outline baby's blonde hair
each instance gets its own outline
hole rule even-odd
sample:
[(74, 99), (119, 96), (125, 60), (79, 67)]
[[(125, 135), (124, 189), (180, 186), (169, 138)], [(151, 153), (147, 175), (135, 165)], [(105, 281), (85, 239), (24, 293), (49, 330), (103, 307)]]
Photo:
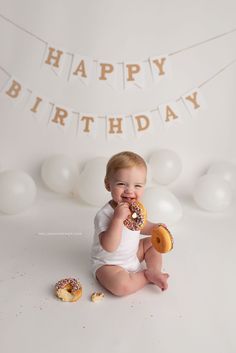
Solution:
[(147, 168), (147, 167), (146, 163), (142, 157), (137, 154), (133, 152), (128, 151), (124, 151), (116, 154), (111, 157), (107, 164), (106, 171), (105, 180), (104, 178), (105, 184), (106, 186), (110, 178), (117, 170), (125, 168), (131, 168), (135, 166)]

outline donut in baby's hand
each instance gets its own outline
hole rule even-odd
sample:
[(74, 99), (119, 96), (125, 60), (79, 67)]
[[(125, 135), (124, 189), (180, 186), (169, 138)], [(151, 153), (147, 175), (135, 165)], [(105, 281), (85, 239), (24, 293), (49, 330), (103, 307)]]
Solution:
[(62, 300), (62, 301), (71, 302), (75, 302), (81, 298), (82, 294), (82, 287), (79, 281), (79, 280), (72, 278), (67, 278), (61, 280), (56, 283), (55, 288), (56, 292), (56, 296)]
[(132, 201), (129, 206), (131, 213), (124, 222), (124, 225), (129, 229), (133, 231), (137, 231), (143, 228), (145, 223), (146, 223), (147, 215), (145, 207), (143, 206), (141, 202), (137, 201)]
[(158, 252), (162, 253), (166, 253), (173, 249), (173, 238), (166, 226), (162, 225), (158, 225), (154, 227), (153, 228), (151, 232), (151, 241), (153, 246)]

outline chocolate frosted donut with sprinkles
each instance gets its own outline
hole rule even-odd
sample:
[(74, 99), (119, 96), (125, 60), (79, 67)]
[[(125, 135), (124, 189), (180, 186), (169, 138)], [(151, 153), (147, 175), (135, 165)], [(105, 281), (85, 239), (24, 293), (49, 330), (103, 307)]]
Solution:
[(67, 278), (61, 280), (57, 282), (55, 286), (56, 296), (62, 300), (62, 301), (71, 302), (75, 302), (81, 298), (82, 294), (82, 288), (81, 284), (78, 279), (72, 278)]
[(143, 206), (141, 202), (137, 201), (132, 201), (129, 206), (131, 213), (124, 222), (124, 225), (129, 229), (133, 231), (137, 231), (143, 228), (144, 224), (146, 223), (147, 215), (145, 207)]

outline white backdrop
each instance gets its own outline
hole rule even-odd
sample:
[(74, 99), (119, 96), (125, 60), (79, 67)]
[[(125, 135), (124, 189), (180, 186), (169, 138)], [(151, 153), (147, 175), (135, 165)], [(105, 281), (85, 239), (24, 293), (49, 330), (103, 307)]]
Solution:
[[(37, 182), (38, 196), (35, 204), (26, 211), (12, 216), (0, 214), (1, 243), (0, 250), (0, 330), (2, 351), (31, 353), (77, 351), (78, 347), (87, 352), (119, 352), (183, 352), (235, 353), (235, 319), (236, 315), (235, 250), (236, 207), (235, 200), (225, 212), (206, 212), (195, 206), (190, 198), (193, 185), (209, 164), (219, 159), (236, 162), (235, 122), (236, 62), (200, 88), (208, 107), (193, 118), (183, 109), (183, 123), (167, 128), (157, 120), (154, 127), (138, 139), (132, 132), (123, 139), (106, 140), (102, 124), (96, 139), (76, 134), (73, 128), (63, 132), (36, 119), (4, 94), (0, 94), (0, 165), (2, 169), (21, 169), (32, 175)], [(87, 86), (79, 82), (70, 83), (40, 67), (43, 44), (14, 25), (19, 26), (49, 43), (73, 53), (79, 53), (95, 58), (118, 62), (144, 59), (154, 55), (170, 53), (236, 29), (236, 0), (230, 0), (12, 0), (0, 0), (0, 66), (37, 94), (57, 102), (62, 106), (103, 115), (110, 112), (118, 113), (145, 112), (160, 104), (179, 97), (214, 75), (236, 58), (236, 30), (232, 33), (172, 56), (172, 78), (142, 90), (125, 91), (115, 90), (100, 82), (94, 82)], [(170, 273), (169, 290), (163, 293), (151, 285), (133, 295), (118, 299), (101, 288), (90, 272), (89, 255), (93, 232), (93, 220), (97, 209), (74, 199), (47, 191), (40, 180), (40, 165), (47, 157), (56, 153), (64, 153), (74, 158), (80, 166), (91, 157), (110, 155), (124, 149), (134, 150), (148, 159), (152, 152), (163, 147), (176, 151), (183, 161), (183, 171), (177, 181), (170, 185), (183, 207), (183, 218), (171, 228), (174, 238), (174, 250), (163, 258), (163, 271)], [(78, 276), (83, 286), (83, 296), (77, 304), (64, 304), (55, 298), (54, 285), (58, 279)], [(101, 290), (105, 292), (104, 302), (95, 304), (90, 301), (90, 293)], [(0, 69), (0, 86), (4, 79), (4, 72)], [(161, 222), (160, 212), (154, 214)], [(15, 23), (4, 20), (1, 15)]]
[[(36, 1), (28, 0), (0, 0), (0, 13), (13, 22), (48, 42), (74, 53), (78, 52), (93, 58), (104, 59), (116, 62), (144, 59), (157, 54), (170, 53), (236, 28), (235, 18), (236, 5), (234, 0), (209, 0), (205, 1), (181, 0), (173, 1), (145, 0), (99, 0)], [(102, 124), (96, 138), (75, 134), (75, 127), (65, 132), (61, 132), (42, 122), (37, 122), (30, 113), (24, 110), (3, 95), (0, 98), (0, 164), (2, 169), (23, 169), (37, 179), (42, 161), (50, 155), (57, 153), (68, 154), (81, 164), (89, 158), (97, 156), (107, 156), (124, 149), (136, 151), (148, 159), (153, 150), (167, 148), (174, 150), (182, 159), (184, 168), (181, 176), (172, 187), (177, 190), (183, 189), (187, 190), (210, 163), (219, 159), (236, 161), (235, 135), (236, 127), (235, 118), (236, 64), (233, 64), (201, 88), (207, 103), (207, 109), (192, 117), (184, 112), (183, 123), (167, 128), (158, 122), (141, 138), (137, 138), (131, 129), (129, 136), (107, 140)], [(176, 98), (208, 79), (236, 58), (236, 32), (227, 35), (172, 56), (172, 78), (158, 85), (151, 85), (144, 90), (138, 89), (130, 91), (115, 90), (99, 82), (93, 82), (89, 87), (80, 82), (69, 83), (46, 70), (39, 69), (43, 44), (0, 17), (0, 32), (1, 50), (0, 65), (32, 90), (67, 107), (76, 107), (79, 111), (92, 112), (103, 115), (110, 112), (120, 113), (139, 112), (149, 110), (158, 105)], [(4, 80), (4, 75), (0, 72), (0, 79)]]

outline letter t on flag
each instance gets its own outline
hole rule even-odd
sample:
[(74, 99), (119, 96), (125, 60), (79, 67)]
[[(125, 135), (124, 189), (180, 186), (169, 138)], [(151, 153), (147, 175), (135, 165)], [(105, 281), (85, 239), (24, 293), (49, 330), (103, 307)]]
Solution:
[(95, 138), (96, 137), (97, 129), (97, 122), (98, 118), (93, 114), (89, 113), (80, 112), (79, 115), (77, 130), (77, 135), (85, 135), (90, 136)]

